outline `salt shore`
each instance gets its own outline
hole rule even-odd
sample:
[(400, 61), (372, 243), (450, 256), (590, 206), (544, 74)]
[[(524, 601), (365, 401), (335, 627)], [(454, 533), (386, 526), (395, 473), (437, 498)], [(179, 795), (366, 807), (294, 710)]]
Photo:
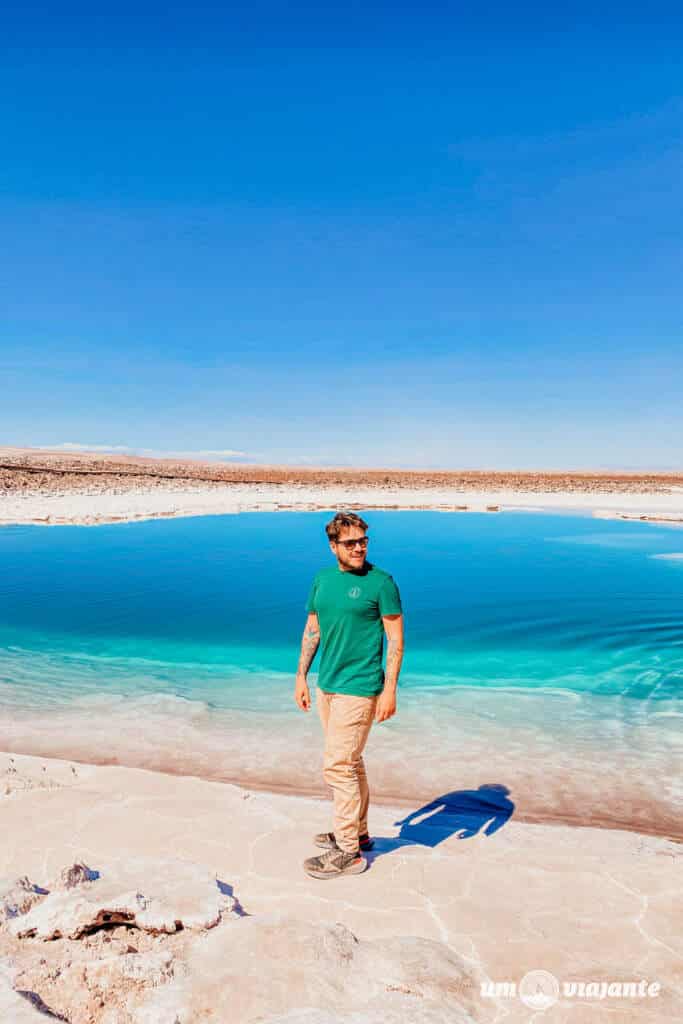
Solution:
[[(623, 831), (515, 822), (514, 816), (494, 834), (461, 838), (454, 833), (434, 847), (397, 839), (405, 807), (374, 806), (370, 828), (378, 840), (364, 874), (323, 882), (308, 878), (300, 864), (313, 853), (311, 834), (330, 826), (330, 804), (324, 799), (267, 793), (232, 785), (121, 767), (97, 767), (64, 760), (0, 754), (0, 819), (4, 841), (0, 850), (0, 1020), (18, 1024), (54, 1015), (73, 1024), (187, 1024), (209, 1020), (239, 1024), (453, 1024), (541, 1021), (545, 1024), (676, 1021), (683, 1015), (682, 846), (667, 840)], [(541, 1013), (514, 989), (526, 973), (548, 971), (559, 985), (559, 997)], [(588, 983), (583, 996), (565, 986), (572, 981)], [(530, 991), (543, 998), (532, 977)]]
[(171, 517), (233, 514), (254, 511), (298, 511), (350, 509), (439, 510), (446, 512), (572, 511), (604, 518), (645, 519), (678, 525), (683, 524), (683, 487), (666, 494), (657, 492), (647, 493), (552, 491), (459, 491), (437, 488), (396, 488), (372, 486), (309, 486), (302, 484), (253, 484), (194, 485), (146, 488), (142, 486), (121, 492), (102, 491), (6, 493), (0, 497), (0, 524), (93, 525)]
[(649, 519), (676, 524), (683, 523), (683, 473), (640, 473), (575, 471), (411, 470), (322, 467), (267, 466), (208, 462), (196, 459), (155, 458), (84, 451), (60, 451), (0, 446), (0, 524), (92, 525), (167, 517), (231, 514), (250, 511), (361, 509), (400, 509), (491, 512), (515, 510), (570, 510), (604, 517)]

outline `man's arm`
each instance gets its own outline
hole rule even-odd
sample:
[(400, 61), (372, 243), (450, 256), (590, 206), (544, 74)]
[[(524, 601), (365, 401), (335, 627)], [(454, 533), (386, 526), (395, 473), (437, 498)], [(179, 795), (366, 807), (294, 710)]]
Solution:
[(382, 616), (382, 620), (387, 638), (387, 650), (384, 687), (377, 703), (375, 719), (378, 723), (394, 716), (396, 709), (396, 690), (403, 656), (404, 642), (404, 626), (402, 614)]
[(402, 661), (404, 645), (404, 635), (403, 614), (389, 615), (382, 617), (387, 640), (386, 668), (385, 673), (385, 690), (390, 689), (395, 692), (397, 685)]
[(316, 612), (310, 612), (307, 618), (302, 639), (300, 656), (295, 685), (295, 701), (302, 710), (310, 710), (310, 694), (307, 682), (307, 674), (314, 659), (320, 643), (320, 630)]

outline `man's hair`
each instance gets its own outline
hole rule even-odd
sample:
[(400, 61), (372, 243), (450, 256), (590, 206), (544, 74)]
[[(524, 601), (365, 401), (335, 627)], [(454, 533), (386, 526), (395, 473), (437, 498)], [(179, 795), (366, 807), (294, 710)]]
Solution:
[(325, 528), (329, 541), (336, 543), (342, 530), (349, 527), (357, 527), (367, 531), (368, 525), (361, 517), (352, 512), (338, 512), (330, 522), (326, 524)]

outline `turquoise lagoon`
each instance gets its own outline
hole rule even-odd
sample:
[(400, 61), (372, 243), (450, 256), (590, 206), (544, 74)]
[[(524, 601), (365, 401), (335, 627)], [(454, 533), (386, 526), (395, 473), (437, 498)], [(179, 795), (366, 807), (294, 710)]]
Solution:
[[(518, 818), (633, 828), (681, 836), (683, 729), (683, 532), (675, 527), (547, 512), (462, 513), (369, 511), (369, 559), (393, 574), (401, 591), (406, 619), (406, 645), (397, 716), (371, 733), (366, 759), (375, 798), (416, 804), (449, 792), (495, 783), (507, 787)], [(315, 570), (333, 562), (323, 530), (329, 512), (287, 512), (193, 517), (91, 527), (6, 526), (0, 529), (0, 748), (105, 763), (127, 764), (277, 789), (322, 793), (320, 736), (316, 714), (298, 711), (292, 697), (307, 591)]]

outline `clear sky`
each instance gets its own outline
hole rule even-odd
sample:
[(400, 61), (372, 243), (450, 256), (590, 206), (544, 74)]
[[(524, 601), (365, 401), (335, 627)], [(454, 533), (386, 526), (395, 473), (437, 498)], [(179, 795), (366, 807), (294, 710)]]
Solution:
[(0, 330), (2, 386), (0, 445), (107, 447), (154, 452), (199, 452), (248, 461), (468, 468), (683, 468), (683, 15), (679, 5), (402, 3), (169, 5), (116, 3), (6, 6), (0, 39)]

